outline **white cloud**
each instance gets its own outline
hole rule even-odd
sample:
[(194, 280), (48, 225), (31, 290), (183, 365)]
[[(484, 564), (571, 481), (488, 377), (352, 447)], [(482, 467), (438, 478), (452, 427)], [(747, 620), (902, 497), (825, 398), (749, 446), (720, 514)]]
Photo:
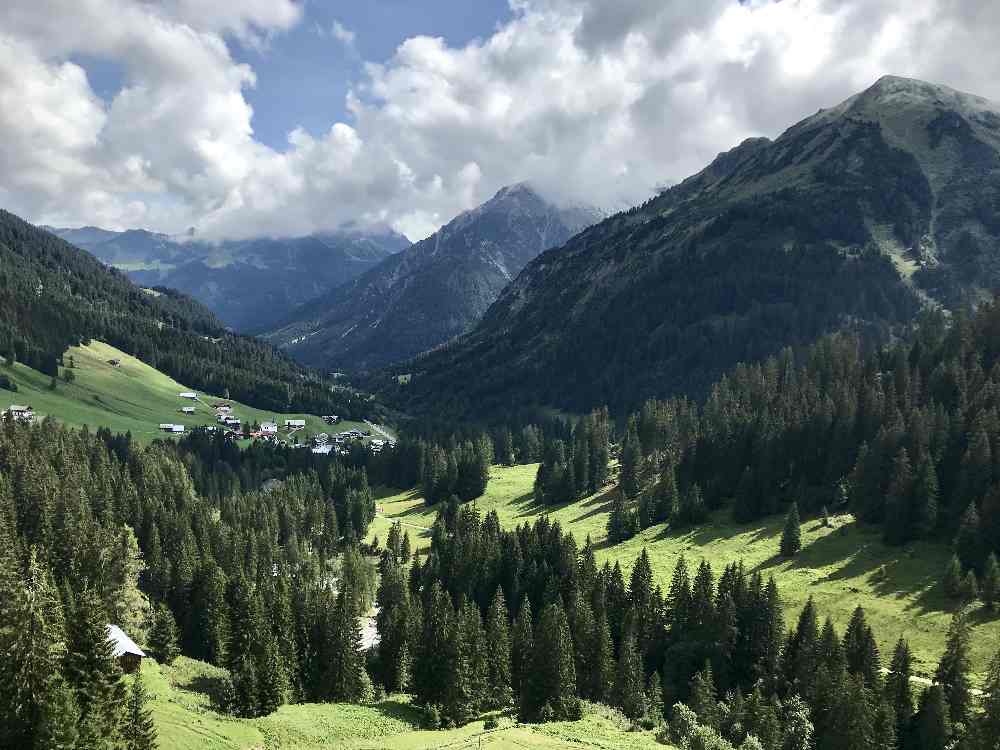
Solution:
[[(675, 0), (512, 0), (514, 17), (488, 37), (457, 48), (430, 36), (407, 39), (386, 62), (367, 64), (347, 102), (353, 118), (316, 137), (295, 129), (280, 152), (255, 141), (245, 89), (255, 84), (255, 71), (234, 61), (228, 43), (261, 44), (302, 20), (301, 6), (290, 0), (248, 0), (220, 3), (203, 0), (7, 0), (0, 9), (0, 204), (40, 222), (147, 226), (172, 232), (194, 225), (205, 235), (297, 234), (352, 221), (386, 221), (418, 237), (507, 184), (527, 179), (559, 197), (613, 207), (641, 201), (656, 185), (684, 178), (721, 151), (752, 135), (775, 135), (794, 121), (862, 89), (884, 73), (913, 75), (1000, 99), (1000, 57), (993, 36), (1000, 23), (1000, 6), (990, 0)], [(117, 61), (125, 69), (125, 87), (107, 105), (94, 94), (83, 70), (69, 60), (83, 54)], [(351, 48), (354, 33), (338, 23), (328, 33)]]

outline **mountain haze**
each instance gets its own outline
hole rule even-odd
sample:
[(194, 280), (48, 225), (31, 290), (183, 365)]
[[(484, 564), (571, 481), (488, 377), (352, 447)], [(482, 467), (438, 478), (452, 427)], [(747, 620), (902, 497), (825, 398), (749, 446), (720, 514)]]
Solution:
[(524, 183), (501, 189), (492, 199), (475, 209), (463, 213), (432, 236), (391, 257), (363, 275), (305, 306), (291, 321), (267, 337), (309, 365), (352, 371), (381, 367), (408, 358), (439, 345), (469, 329), (524, 266), (544, 250), (560, 245), (600, 217), (595, 210), (583, 207), (558, 208)]
[(185, 240), (143, 230), (115, 232), (92, 227), (78, 229), (50, 228), (57, 235), (90, 252), (102, 261), (127, 273), (131, 279), (142, 285), (174, 288), (203, 302), (227, 325), (239, 331), (252, 332), (268, 328), (287, 318), (296, 307), (361, 274), (386, 258), (410, 245), (406, 237), (387, 229), (364, 231), (352, 229), (292, 238), (263, 238), (215, 243)]
[(755, 361), (785, 346), (803, 345), (829, 331), (851, 329), (881, 341), (912, 321), (925, 305), (957, 306), (982, 300), (1000, 281), (1000, 107), (981, 98), (915, 80), (887, 76), (867, 90), (792, 127), (775, 140), (754, 138), (719, 156), (707, 168), (639, 207), (610, 218), (533, 261), (496, 301), (478, 327), (463, 339), (405, 369), (414, 375), (399, 397), (412, 408), (461, 412), (508, 409), (531, 403), (581, 410), (603, 402), (623, 410), (649, 397), (677, 393), (699, 394), (721, 373), (740, 361)]

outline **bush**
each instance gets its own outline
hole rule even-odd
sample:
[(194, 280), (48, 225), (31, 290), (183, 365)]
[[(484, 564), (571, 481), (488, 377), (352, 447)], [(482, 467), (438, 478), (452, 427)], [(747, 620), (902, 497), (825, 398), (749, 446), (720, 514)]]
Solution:
[(484, 730), (489, 731), (497, 729), (500, 727), (500, 723), (497, 717), (491, 716), (485, 720), (484, 725)]
[(9, 376), (0, 374), (0, 389), (7, 390), (13, 392), (17, 392), (18, 390), (17, 384), (12, 381)]
[(421, 718), (421, 723), (424, 728), (433, 730), (441, 728), (442, 724), (439, 706), (431, 704), (423, 707)]

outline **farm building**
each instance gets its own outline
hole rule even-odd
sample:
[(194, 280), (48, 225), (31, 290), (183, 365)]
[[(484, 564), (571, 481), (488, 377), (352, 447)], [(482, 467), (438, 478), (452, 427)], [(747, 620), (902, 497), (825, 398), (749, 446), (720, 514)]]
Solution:
[(337, 415), (328, 415), (322, 417), (325, 422), (330, 425), (335, 425), (340, 421), (340, 417)]
[(306, 423), (305, 419), (286, 419), (283, 425), (287, 428), (304, 428)]
[(325, 433), (319, 433), (313, 437), (313, 441), (315, 445), (319, 446), (327, 444), (329, 441), (329, 435)]
[(193, 400), (197, 399), (197, 394), (193, 392), (182, 392), (178, 394), (180, 398), (188, 399)]
[(189, 406), (185, 406), (180, 409), (180, 412), (186, 414), (194, 414), (195, 412), (195, 407)]
[(266, 434), (273, 434), (277, 432), (278, 428), (277, 424), (273, 422), (265, 422), (260, 424), (260, 432)]
[(183, 433), (185, 429), (183, 425), (174, 424), (170, 423), (162, 423), (159, 425), (159, 429), (164, 432), (175, 433)]
[(118, 660), (123, 672), (128, 673), (137, 672), (141, 665), (141, 661), (145, 654), (123, 630), (116, 625), (110, 624), (107, 627), (107, 640), (111, 643), (114, 657)]
[(331, 453), (333, 449), (333, 445), (325, 444), (312, 448), (312, 453), (319, 455), (327, 455)]
[(33, 422), (35, 415), (32, 407), (16, 405), (11, 404), (8, 409), (3, 412), (2, 417), (9, 417), (13, 420), (18, 422), (29, 423)]
[(215, 406), (217, 413), (222, 414), (232, 414), (232, 407), (227, 405)]

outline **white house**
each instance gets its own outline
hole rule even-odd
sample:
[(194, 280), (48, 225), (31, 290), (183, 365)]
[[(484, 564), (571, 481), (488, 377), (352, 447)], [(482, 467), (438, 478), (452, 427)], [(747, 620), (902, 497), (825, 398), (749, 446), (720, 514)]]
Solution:
[(179, 433), (184, 433), (185, 429), (184, 425), (175, 424), (171, 426), (171, 432), (176, 434)]
[(180, 409), (181, 412), (185, 414), (194, 414), (195, 412), (195, 407), (191, 406), (185, 406)]
[(265, 422), (260, 424), (260, 432), (267, 434), (275, 434), (278, 428), (277, 424), (273, 422)]
[(35, 415), (31, 406), (12, 405), (4, 412), (2, 416), (6, 417), (8, 416), (16, 422), (31, 423), (34, 419)]
[(160, 430), (166, 432), (172, 432), (174, 425), (171, 423), (162, 423), (158, 425)]
[(312, 448), (312, 454), (325, 455), (330, 454), (334, 446), (326, 444), (327, 445), (322, 445)]
[(223, 405), (221, 406), (217, 406), (216, 409), (217, 413), (221, 415), (224, 414), (230, 414), (232, 411), (232, 407), (227, 405)]
[(306, 423), (305, 419), (286, 419), (284, 422), (284, 426), (287, 428), (304, 428)]
[(181, 398), (192, 400), (197, 400), (197, 394), (193, 392), (182, 392), (177, 395)]
[(316, 445), (324, 445), (328, 443), (329, 439), (329, 435), (325, 433), (320, 433), (315, 435), (313, 439)]

